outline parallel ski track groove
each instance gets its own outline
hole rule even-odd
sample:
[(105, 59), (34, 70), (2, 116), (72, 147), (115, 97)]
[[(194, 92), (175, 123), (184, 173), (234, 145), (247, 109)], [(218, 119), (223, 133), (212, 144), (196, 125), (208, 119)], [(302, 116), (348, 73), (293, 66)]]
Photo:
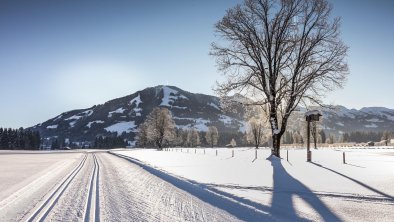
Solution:
[[(100, 217), (99, 196), (99, 164), (97, 158), (95, 154), (92, 154), (94, 162), (94, 166), (92, 175), (89, 187), (89, 194), (88, 196), (86, 209), (84, 219), (85, 222), (90, 221), (100, 221)], [(94, 201), (94, 203), (91, 202)]]
[(47, 217), (49, 213), (58, 201), (59, 199), (70, 184), (72, 180), (73, 180), (83, 167), (86, 161), (88, 154), (85, 154), (84, 158), (81, 161), (71, 172), (56, 189), (47, 199), (26, 221), (30, 222), (37, 221), (44, 221), (46, 217)]

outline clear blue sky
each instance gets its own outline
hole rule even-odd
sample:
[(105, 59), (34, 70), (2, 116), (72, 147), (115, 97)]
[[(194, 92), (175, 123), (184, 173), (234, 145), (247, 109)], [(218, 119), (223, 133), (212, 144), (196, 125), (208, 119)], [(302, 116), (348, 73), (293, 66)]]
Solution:
[[(215, 81), (222, 78), (216, 69), (214, 59), (208, 55), (211, 42), (215, 40), (213, 25), (224, 15), (226, 9), (237, 4), (237, 0), (210, 1), (162, 0), (87, 1), (71, 0), (56, 1), (50, 0), (22, 1), (5, 0), (0, 2), (0, 127), (28, 127), (44, 121), (70, 109), (85, 108), (127, 95), (146, 87), (164, 84), (175, 85), (188, 91), (211, 94)], [(351, 73), (344, 89), (331, 94), (327, 97), (326, 102), (344, 105), (350, 108), (360, 108), (366, 106), (385, 106), (394, 109), (394, 101), (391, 96), (394, 92), (394, 74), (391, 67), (394, 62), (394, 1), (382, 0), (371, 1), (367, 0), (356, 1), (331, 0), (334, 7), (334, 15), (342, 17), (342, 27), (343, 39), (350, 47), (348, 61)]]

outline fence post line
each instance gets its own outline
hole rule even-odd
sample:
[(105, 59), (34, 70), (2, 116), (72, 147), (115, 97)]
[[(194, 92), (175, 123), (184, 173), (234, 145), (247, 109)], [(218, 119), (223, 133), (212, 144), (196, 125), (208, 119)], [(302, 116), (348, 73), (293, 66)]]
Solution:
[(343, 154), (343, 164), (346, 164), (345, 153), (344, 151)]
[(232, 157), (234, 157), (234, 150), (232, 150)]
[(218, 150), (216, 148), (216, 156), (218, 156)]

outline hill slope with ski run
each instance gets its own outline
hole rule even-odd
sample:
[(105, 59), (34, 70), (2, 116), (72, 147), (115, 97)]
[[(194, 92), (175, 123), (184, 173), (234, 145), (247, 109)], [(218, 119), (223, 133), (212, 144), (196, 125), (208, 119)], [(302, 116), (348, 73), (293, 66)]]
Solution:
[[(49, 144), (49, 140), (59, 137), (68, 139), (73, 142), (92, 142), (97, 136), (121, 136), (131, 142), (135, 141), (136, 130), (150, 112), (156, 107), (164, 107), (169, 109), (178, 128), (185, 129), (194, 127), (201, 131), (207, 131), (209, 126), (216, 126), (221, 134), (227, 133), (231, 137), (240, 132), (245, 132), (247, 128), (241, 105), (236, 109), (241, 112), (233, 113), (224, 110), (221, 106), (220, 99), (214, 96), (188, 92), (174, 86), (157, 86), (144, 89), (127, 96), (85, 109), (69, 111), (31, 128), (39, 131)], [(342, 106), (337, 106), (332, 109), (324, 109), (321, 127), (326, 133), (339, 134), (346, 132), (359, 131), (394, 131), (394, 110), (381, 107), (373, 107), (363, 108), (359, 110), (346, 108)], [(300, 107), (300, 110), (293, 113), (286, 130), (295, 131), (301, 131), (305, 126), (304, 109)], [(218, 141), (225, 146), (229, 141)]]
[[(282, 150), (282, 159), (271, 157), (269, 149), (260, 149), (256, 151), (250, 148), (240, 148), (234, 149), (234, 157), (232, 157), (233, 150), (225, 148), (219, 149), (199, 149), (175, 148), (170, 151), (161, 151), (141, 149), (111, 151), (114, 153), (127, 156), (133, 161), (145, 166), (158, 176), (165, 178), (180, 187), (198, 195), (200, 190), (214, 194), (214, 196), (226, 199), (239, 206), (239, 211), (230, 213), (244, 219), (243, 208), (251, 209), (258, 215), (269, 220), (292, 221), (392, 221), (394, 206), (394, 175), (393, 171), (394, 163), (394, 149), (357, 149), (339, 150), (325, 149), (312, 151), (312, 163), (306, 162), (306, 150), (289, 149), (288, 153), (289, 161), (286, 161), (287, 154), (286, 150)], [(347, 164), (342, 164), (344, 150)], [(205, 201), (218, 202), (212, 197)], [(218, 206), (225, 210), (227, 206)]]

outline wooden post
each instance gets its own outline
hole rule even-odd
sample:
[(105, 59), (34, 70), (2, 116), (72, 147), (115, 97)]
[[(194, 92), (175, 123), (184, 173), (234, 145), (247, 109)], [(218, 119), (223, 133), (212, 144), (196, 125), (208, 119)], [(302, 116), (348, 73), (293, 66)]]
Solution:
[(196, 153), (196, 148), (195, 150), (195, 155)]
[(311, 162), (311, 158), (310, 143), (310, 115), (307, 120), (307, 162)]
[(232, 157), (234, 157), (234, 150), (232, 150)]
[(257, 159), (257, 148), (255, 151), (255, 159)]
[(216, 156), (218, 156), (218, 150), (216, 148)]
[(205, 148), (204, 150), (204, 156), (206, 153)]
[(343, 154), (343, 164), (346, 164), (345, 153), (344, 151)]
[(289, 161), (289, 152), (287, 148), (287, 161)]

